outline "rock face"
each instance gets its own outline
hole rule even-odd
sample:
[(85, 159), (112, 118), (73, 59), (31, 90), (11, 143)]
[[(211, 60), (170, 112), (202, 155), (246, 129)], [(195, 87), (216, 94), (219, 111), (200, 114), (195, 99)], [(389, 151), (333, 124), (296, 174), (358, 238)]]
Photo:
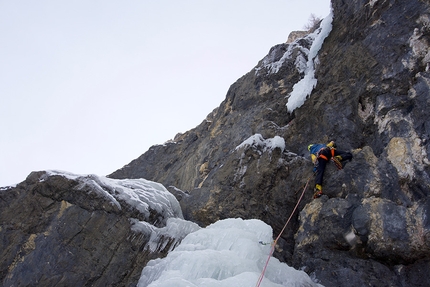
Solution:
[[(53, 172), (34, 172), (22, 183), (11, 189), (1, 189), (0, 194), (0, 258), (0, 286), (136, 286), (143, 268), (149, 260), (164, 256), (190, 231), (198, 227), (179, 219), (182, 215), (178, 203), (172, 195), (159, 184), (141, 180), (133, 180), (117, 181), (95, 176), (82, 176)], [(185, 234), (170, 234), (166, 231), (169, 225), (182, 225)], [(158, 194), (158, 207), (151, 203), (150, 199)]]
[[(330, 32), (320, 49), (316, 47), (326, 26), (287, 43), (274, 46), (257, 66), (231, 86), (224, 101), (200, 125), (165, 144), (151, 147), (145, 154), (110, 175), (110, 179), (93, 176), (79, 176), (55, 172), (34, 172), (17, 187), (0, 189), (0, 280), (4, 286), (33, 285), (56, 286), (127, 286), (136, 284), (143, 267), (151, 259), (164, 256), (190, 231), (199, 227), (180, 219), (183, 211), (184, 218), (204, 226), (224, 218), (260, 219), (271, 225), (277, 236), (305, 190), (305, 195), (298, 205), (298, 209), (278, 243), (276, 256), (294, 267), (305, 271), (325, 286), (375, 286), (427, 286), (430, 281), (430, 143), (430, 112), (428, 108), (430, 101), (430, 2), (422, 0), (395, 1), (391, 0), (332, 0), (333, 14)], [(340, 150), (351, 150), (355, 158), (340, 171), (328, 164), (323, 183), (324, 196), (312, 200), (313, 176), (307, 149), (309, 143), (324, 142), (335, 139)], [(312, 86), (316, 82), (309, 97), (298, 108), (287, 110), (287, 104), (300, 89), (299, 84), (310, 76)], [(170, 193), (155, 181), (167, 186)], [(132, 178), (146, 178), (152, 182)]]
[[(111, 174), (112, 178), (145, 178), (163, 183), (179, 198), (185, 218), (205, 225), (227, 217), (259, 218), (272, 226), (276, 233), (281, 230), (309, 179), (311, 186), (299, 206), (299, 210), (282, 236), (277, 257), (313, 275), (325, 286), (365, 286), (426, 286), (430, 280), (428, 272), (430, 265), (430, 172), (429, 157), (430, 113), (428, 108), (430, 101), (429, 45), (430, 41), (430, 2), (421, 0), (397, 1), (332, 0), (333, 14), (332, 29), (315, 59), (309, 59), (309, 52), (319, 30), (291, 43), (276, 45), (255, 68), (231, 86), (224, 101), (200, 125), (165, 144), (151, 147), (146, 153), (123, 168)], [(335, 139), (340, 150), (352, 150), (355, 158), (340, 171), (328, 165), (324, 180), (324, 197), (312, 201), (312, 165), (307, 156), (307, 144)], [(295, 84), (305, 77), (308, 61), (313, 63), (317, 83), (310, 96), (300, 108), (288, 113), (286, 105)], [(271, 145), (278, 138), (283, 138), (283, 144)]]
[(294, 31), (290, 33), (286, 42), (288, 44), (293, 42), (298, 39), (302, 38), (309, 34), (309, 32), (307, 31)]

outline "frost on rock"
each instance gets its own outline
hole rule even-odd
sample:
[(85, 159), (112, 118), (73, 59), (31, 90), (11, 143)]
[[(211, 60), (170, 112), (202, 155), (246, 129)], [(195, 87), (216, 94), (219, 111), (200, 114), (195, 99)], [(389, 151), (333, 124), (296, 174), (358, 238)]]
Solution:
[[(255, 286), (267, 260), (271, 245), (261, 245), (259, 242), (272, 242), (272, 231), (271, 227), (259, 220), (226, 219), (187, 235), (176, 249), (169, 253), (167, 258), (151, 260), (143, 270), (137, 286), (162, 287), (195, 286), (208, 287)], [(261, 287), (300, 286), (322, 286), (313, 282), (305, 272), (299, 271), (272, 257), (269, 262)]]

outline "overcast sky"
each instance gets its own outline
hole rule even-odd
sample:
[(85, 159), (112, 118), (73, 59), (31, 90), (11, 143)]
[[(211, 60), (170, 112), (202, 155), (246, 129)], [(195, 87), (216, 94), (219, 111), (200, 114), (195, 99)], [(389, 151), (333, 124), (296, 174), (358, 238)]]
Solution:
[(207, 115), (223, 101), (230, 85), (253, 68), (266, 55), (272, 46), (285, 42), (291, 31), (302, 30), (312, 13), (324, 19), (329, 13), (330, 0), (130, 0), (126, 1), (96, 0), (62, 1), (34, 0), (0, 1), (0, 187), (23, 181), (31, 171), (54, 169), (83, 174), (107, 175), (144, 153), (150, 146), (166, 142), (178, 133), (192, 129), (203, 121)]

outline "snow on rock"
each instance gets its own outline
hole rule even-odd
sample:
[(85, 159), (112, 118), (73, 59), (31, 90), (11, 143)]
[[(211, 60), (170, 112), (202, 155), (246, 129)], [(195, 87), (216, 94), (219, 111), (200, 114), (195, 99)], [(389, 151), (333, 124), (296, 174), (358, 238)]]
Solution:
[(300, 74), (304, 75), (302, 79), (293, 86), (293, 90), (290, 95), (287, 104), (288, 111), (291, 112), (298, 107), (302, 106), (308, 96), (310, 95), (317, 83), (317, 79), (315, 77), (315, 66), (318, 62), (318, 53), (325, 39), (330, 33), (332, 29), (332, 23), (333, 15), (331, 12), (321, 23), (320, 27), (312, 33), (308, 34), (303, 38), (298, 39), (286, 46), (282, 44), (273, 47), (269, 53), (254, 70), (257, 75), (262, 71), (265, 71), (270, 74), (275, 74), (279, 72), (284, 63), (295, 58), (294, 63), (295, 67)]
[[(295, 66), (299, 73), (303, 73), (306, 67), (306, 61), (305, 56), (308, 55), (309, 51), (307, 48), (302, 46), (298, 40), (296, 40), (288, 46), (287, 50), (283, 54), (278, 60), (276, 60), (278, 52), (280, 54), (279, 48), (281, 48), (281, 45), (275, 46), (263, 60), (261, 66), (255, 68), (257, 75), (263, 68), (270, 74), (274, 74), (278, 73), (280, 69), (286, 61), (292, 58), (294, 53), (299, 53), (295, 61)], [(311, 34), (305, 37), (307, 41), (314, 41), (314, 34)]]
[(89, 190), (89, 192), (96, 192), (98, 196), (108, 201), (111, 205), (116, 206), (120, 211), (126, 204), (125, 208), (131, 207), (143, 214), (147, 219), (150, 215), (151, 211), (155, 211), (165, 219), (173, 217), (183, 218), (182, 212), (179, 203), (176, 199), (162, 184), (143, 179), (112, 179), (95, 175), (79, 175), (63, 171), (48, 170), (45, 175), (41, 177), (40, 181), (44, 181), (50, 176), (61, 176), (78, 182), (77, 190)]
[(282, 137), (278, 136), (273, 137), (275, 138), (264, 139), (262, 135), (260, 134), (255, 134), (247, 139), (234, 149), (237, 149), (235, 150), (245, 147), (261, 148), (263, 149), (263, 152), (268, 151), (272, 151), (276, 148), (277, 148), (281, 149), (282, 153), (285, 149), (285, 141)]
[(306, 68), (302, 68), (305, 74), (303, 78), (293, 86), (293, 90), (291, 93), (287, 103), (287, 108), (290, 113), (295, 109), (303, 105), (306, 99), (311, 93), (317, 83), (317, 79), (315, 77), (315, 62), (318, 62), (317, 56), (319, 51), (320, 50), (325, 39), (330, 33), (332, 28), (332, 24), (333, 14), (331, 13), (325, 18), (324, 18), (319, 29), (312, 33), (315, 38), (309, 51), (308, 58), (306, 65)]
[[(50, 177), (56, 176), (60, 176), (78, 183), (72, 191), (80, 191), (89, 194), (96, 195), (95, 201), (106, 201), (119, 210), (128, 210), (133, 209), (139, 212), (133, 212), (128, 216), (136, 216), (140, 218), (129, 217), (131, 228), (135, 238), (140, 237), (149, 238), (144, 249), (156, 254), (170, 251), (188, 234), (201, 228), (197, 224), (183, 219), (182, 211), (178, 201), (162, 184), (143, 179), (112, 179), (95, 175), (79, 175), (62, 171), (49, 170), (39, 178), (39, 182), (48, 181)], [(143, 214), (143, 217), (137, 214)]]
[[(207, 227), (188, 234), (177, 248), (169, 253), (167, 257), (150, 261), (143, 270), (139, 281), (138, 286), (159, 287), (197, 286), (204, 287), (226, 287), (255, 286), (267, 260), (271, 248), (270, 244), (263, 245), (258, 242), (272, 242), (272, 228), (260, 220), (224, 219)], [(313, 282), (305, 272), (299, 271), (272, 257), (269, 262), (261, 287), (300, 286), (322, 286)]]

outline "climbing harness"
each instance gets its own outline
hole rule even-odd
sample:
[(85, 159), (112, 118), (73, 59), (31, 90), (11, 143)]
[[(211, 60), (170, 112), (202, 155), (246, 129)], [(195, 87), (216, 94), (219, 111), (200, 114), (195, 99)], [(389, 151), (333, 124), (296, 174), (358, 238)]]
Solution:
[(327, 149), (330, 149), (331, 157), (334, 158), (335, 153), (335, 149), (333, 148), (326, 147), (322, 148), (318, 151), (317, 156), (318, 158), (322, 158), (326, 160), (326, 161), (330, 160), (323, 154), (322, 155), (322, 151), (323, 151)]
[(335, 154), (335, 150), (334, 148), (326, 147), (322, 147), (317, 153), (317, 158), (321, 158), (327, 161), (329, 161), (329, 158), (321, 152), (329, 149), (330, 149), (331, 157), (331, 159), (338, 169), (341, 170), (343, 169), (342, 163), (336, 158)]
[(303, 189), (302, 193), (295, 206), (284, 226), (275, 240), (273, 241), (269, 255), (261, 274), (257, 282), (256, 287), (259, 287), (264, 277), (264, 275), (271, 257), (273, 253), (276, 246), (277, 242), (281, 236), (292, 217), (301, 201), (304, 195), (310, 181), (311, 177), (309, 177)]

